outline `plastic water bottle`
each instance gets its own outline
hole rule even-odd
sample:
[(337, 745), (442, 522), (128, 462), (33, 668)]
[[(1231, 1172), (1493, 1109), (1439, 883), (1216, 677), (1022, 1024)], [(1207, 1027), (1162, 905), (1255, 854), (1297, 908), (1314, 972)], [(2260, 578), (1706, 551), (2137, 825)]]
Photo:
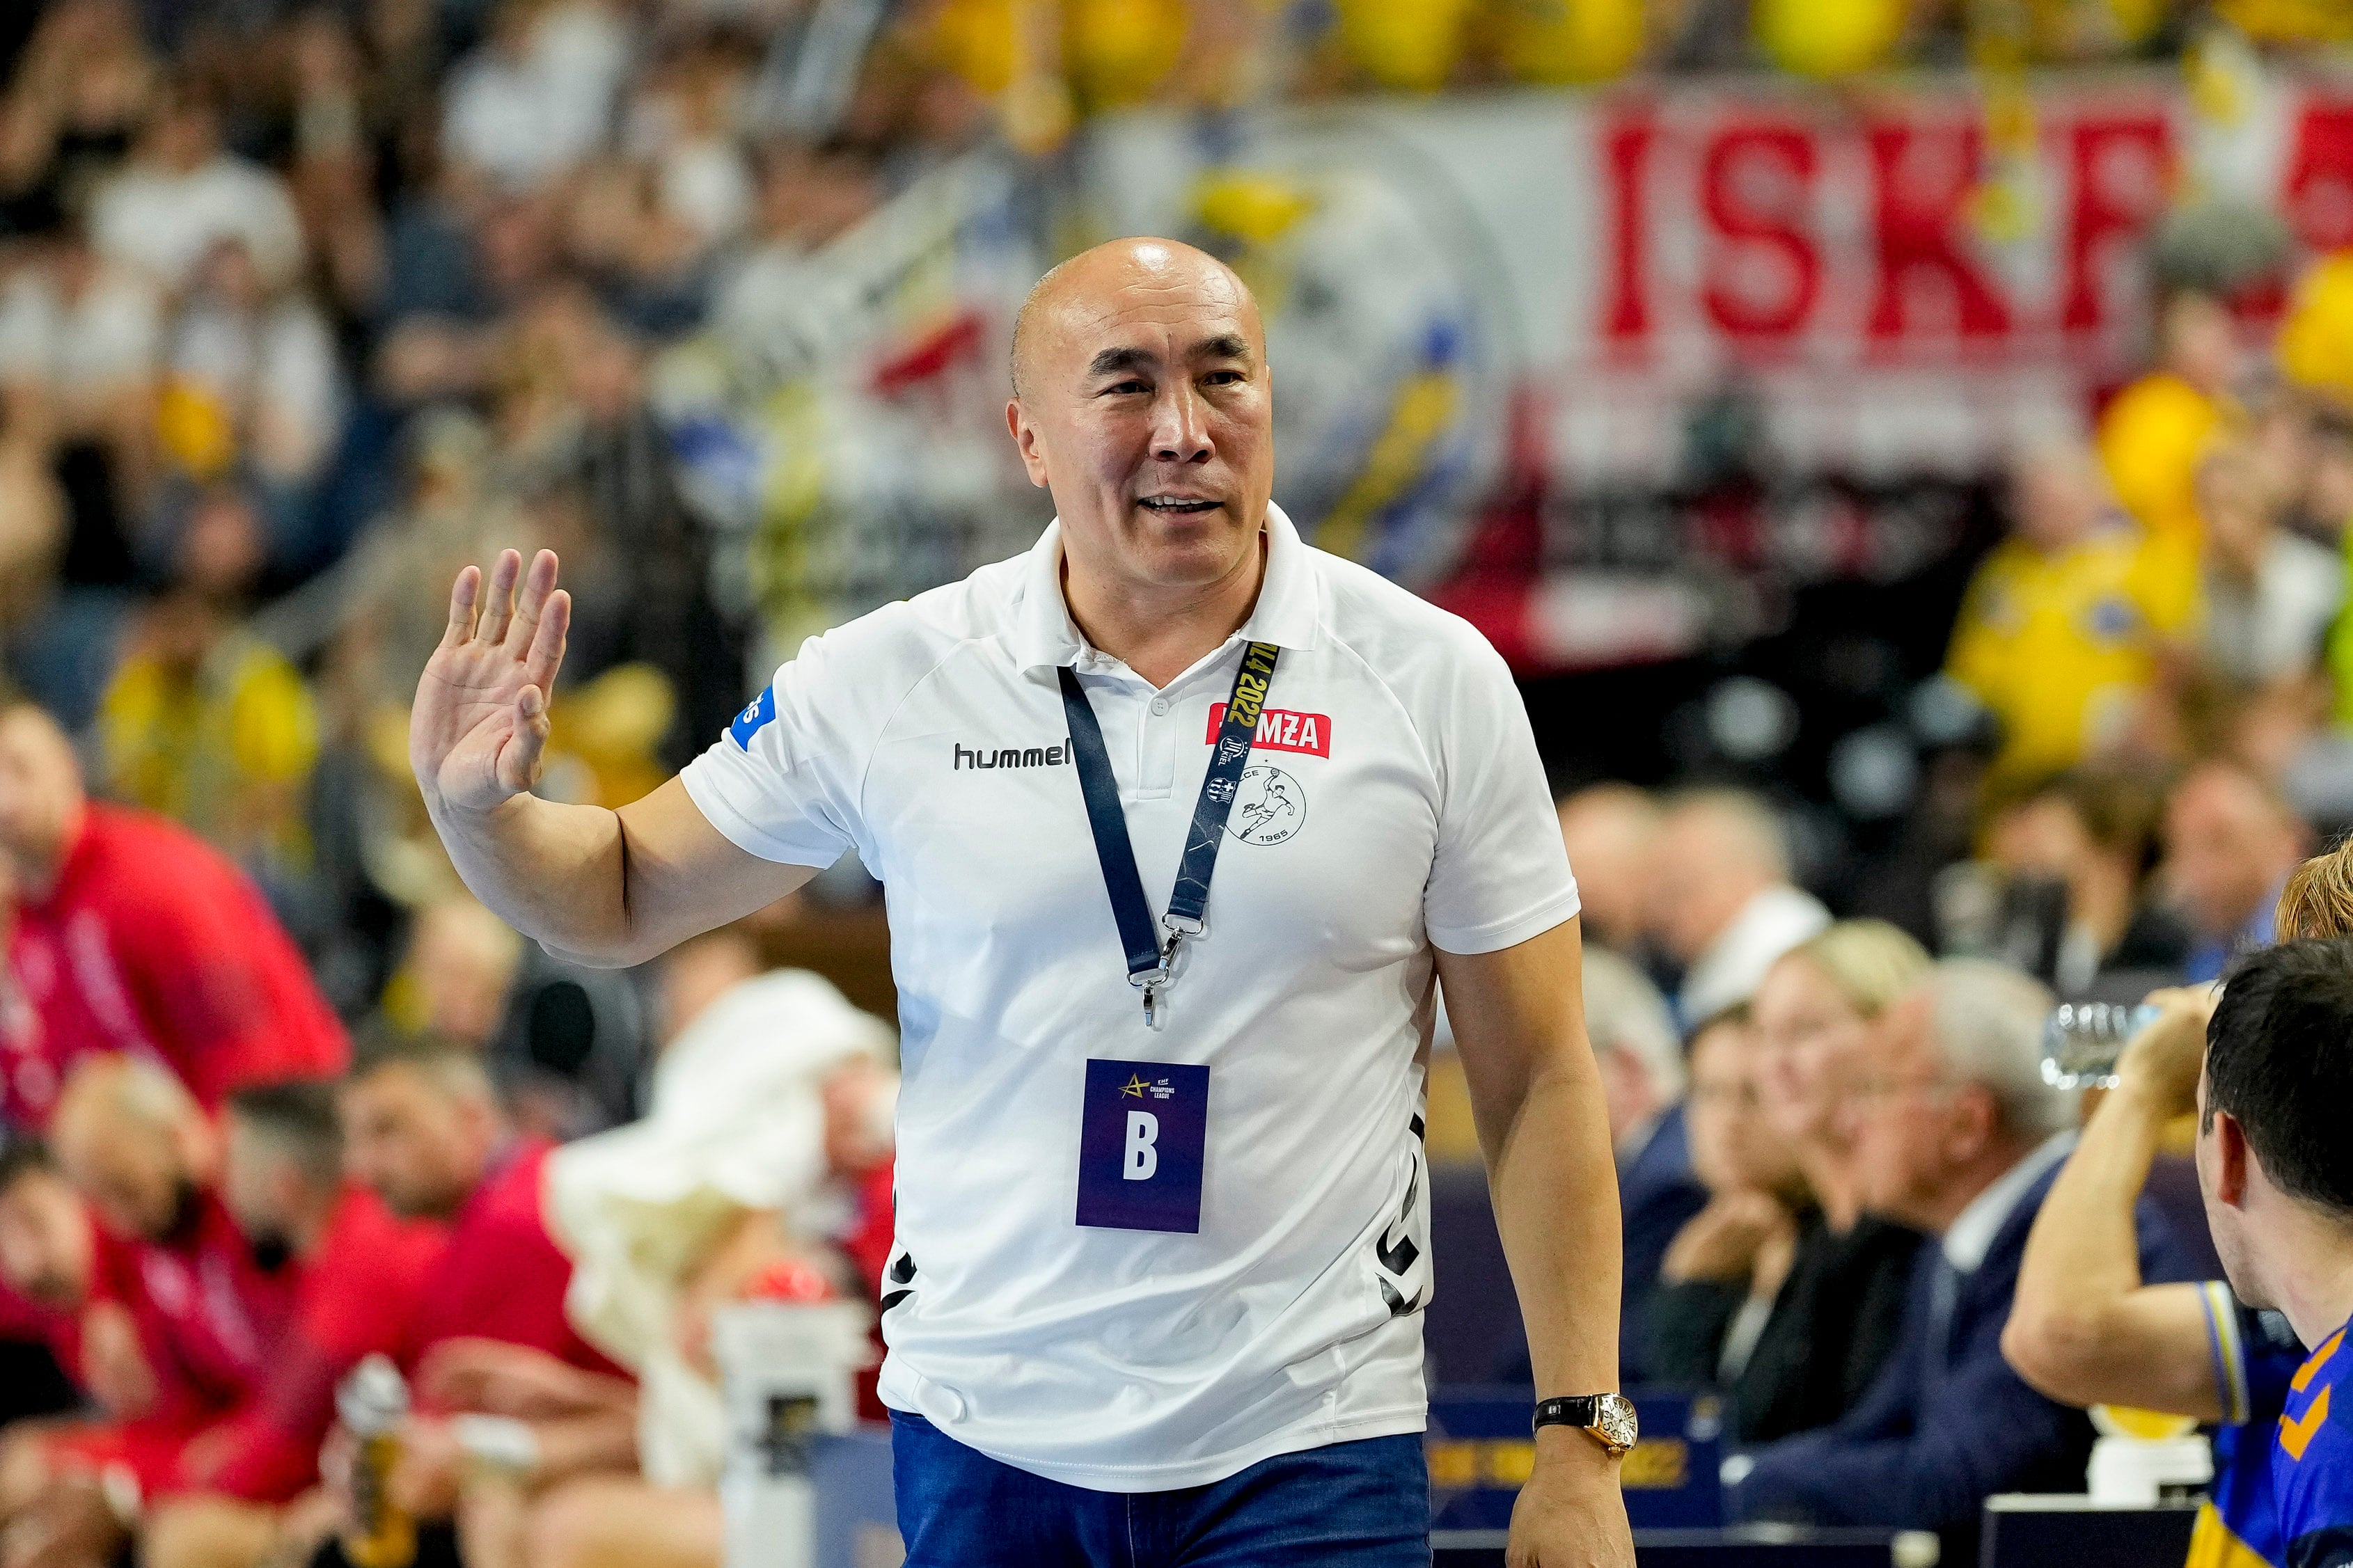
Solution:
[(2149, 1004), (2126, 1005), (2093, 1002), (2062, 1005), (2050, 1015), (2044, 1026), (2042, 1070), (2045, 1081), (2057, 1089), (2107, 1088), (2116, 1083), (2116, 1063), (2128, 1041), (2160, 1016), (2161, 1009)]
[(389, 1499), (386, 1484), (400, 1453), (399, 1429), (408, 1412), (408, 1391), (399, 1370), (382, 1354), (365, 1356), (344, 1379), (336, 1394), (336, 1409), (343, 1424), (359, 1442), (350, 1477), (353, 1526), (341, 1536), (342, 1553), (352, 1568), (410, 1568), (417, 1552), (414, 1521)]

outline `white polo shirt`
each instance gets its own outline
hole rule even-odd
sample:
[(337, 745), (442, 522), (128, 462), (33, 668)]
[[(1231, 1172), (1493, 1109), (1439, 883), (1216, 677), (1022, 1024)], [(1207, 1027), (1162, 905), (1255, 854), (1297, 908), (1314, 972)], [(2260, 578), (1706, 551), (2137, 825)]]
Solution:
[[(882, 1398), (990, 1457), (1059, 1481), (1109, 1491), (1207, 1485), (1275, 1454), (1424, 1427), (1419, 1309), (1430, 1298), (1427, 1174), (1419, 1135), (1436, 946), (1461, 954), (1503, 950), (1567, 921), (1579, 907), (1528, 721), (1503, 660), (1473, 628), (1366, 570), (1303, 544), (1281, 510), (1270, 509), (1266, 577), (1252, 616), (1229, 642), (1160, 690), (1082, 639), (1062, 600), (1058, 524), (1028, 553), (815, 637), (683, 779), (711, 823), (746, 851), (780, 862), (824, 866), (852, 847), (885, 886), (902, 1027), (896, 1244), (885, 1300)], [(1071, 753), (1055, 668), (1074, 665), (1103, 732), (1148, 902), (1163, 910), (1244, 642), (1282, 649), (1214, 874), (1206, 936), (1190, 942), (1156, 1032), (1131, 986)], [(1081, 1118), (1090, 1058), (1208, 1068), (1198, 1235), (1077, 1225)]]

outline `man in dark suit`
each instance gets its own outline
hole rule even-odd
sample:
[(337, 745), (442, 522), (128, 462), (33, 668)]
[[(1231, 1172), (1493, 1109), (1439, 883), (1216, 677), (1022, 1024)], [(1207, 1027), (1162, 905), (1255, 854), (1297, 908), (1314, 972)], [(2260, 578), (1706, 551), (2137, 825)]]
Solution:
[[(1936, 1530), (1946, 1537), (1946, 1561), (1973, 1562), (1982, 1500), (1997, 1491), (2081, 1491), (2093, 1434), (2083, 1415), (2036, 1394), (2006, 1364), (2000, 1349), (2029, 1227), (2074, 1137), (2076, 1096), (2045, 1087), (2039, 1073), (2040, 1030), (2052, 999), (2041, 986), (2013, 971), (1979, 961), (1946, 961), (1916, 992), (1884, 1016), (1871, 1073), (1857, 1088), (1856, 1161), (1866, 1206), (1936, 1238), (1920, 1251), (1896, 1351), (1861, 1405), (1835, 1426), (1758, 1448), (1729, 1495), (1743, 1518)], [(2193, 1272), (2158, 1212), (2145, 1200), (2136, 1214), (2143, 1279), (2190, 1279)]]
[(1583, 970), (1588, 1035), (1601, 1068), (1619, 1173), (1623, 1242), (1620, 1380), (1629, 1386), (1643, 1381), (1647, 1300), (1656, 1288), (1664, 1255), (1677, 1233), (1708, 1202), (1708, 1194), (1693, 1173), (1681, 1100), (1684, 1087), (1683, 1058), (1664, 1001), (1631, 963), (1598, 947), (1586, 950)]

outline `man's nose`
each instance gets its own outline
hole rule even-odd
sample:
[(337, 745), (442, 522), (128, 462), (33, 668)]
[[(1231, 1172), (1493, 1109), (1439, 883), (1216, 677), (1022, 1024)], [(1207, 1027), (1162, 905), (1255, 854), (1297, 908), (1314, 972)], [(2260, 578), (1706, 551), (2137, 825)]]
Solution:
[(1190, 463), (1207, 460), (1213, 447), (1207, 426), (1206, 407), (1190, 381), (1178, 377), (1171, 378), (1155, 403), (1152, 446), (1155, 458), (1163, 462)]

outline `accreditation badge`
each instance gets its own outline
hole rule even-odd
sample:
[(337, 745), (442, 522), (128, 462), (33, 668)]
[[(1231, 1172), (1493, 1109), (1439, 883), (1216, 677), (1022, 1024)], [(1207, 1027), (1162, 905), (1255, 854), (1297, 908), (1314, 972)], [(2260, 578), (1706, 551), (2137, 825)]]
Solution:
[(1198, 1234), (1209, 1068), (1092, 1058), (1087, 1061), (1080, 1154), (1076, 1223), (1082, 1226)]

